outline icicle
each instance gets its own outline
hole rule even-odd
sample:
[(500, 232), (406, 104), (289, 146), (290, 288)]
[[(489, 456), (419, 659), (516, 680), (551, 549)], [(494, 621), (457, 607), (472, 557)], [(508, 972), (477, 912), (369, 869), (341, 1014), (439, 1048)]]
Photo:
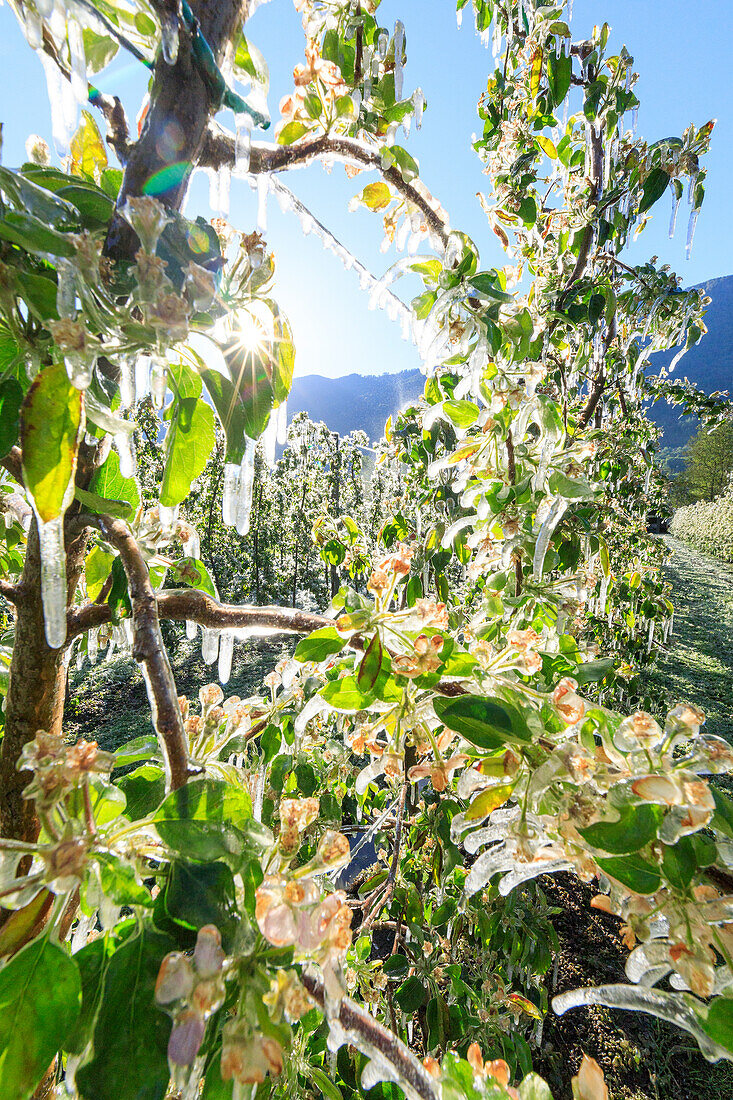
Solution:
[(223, 686), (230, 680), (233, 652), (234, 634), (224, 631), (220, 634), (218, 661), (218, 677), (219, 681)]
[(673, 191), (673, 201), (669, 226), (669, 239), (673, 238), (676, 228), (677, 217), (681, 199)]
[(456, 17), (457, 27), (460, 30), (462, 26), (463, 16), (463, 9), (458, 9), (456, 13)]
[(167, 390), (167, 364), (165, 360), (157, 356), (153, 361), (150, 377), (150, 389), (153, 406), (159, 409), (163, 407)]
[(135, 390), (135, 381), (132, 362), (128, 356), (120, 356), (118, 361), (119, 379), (120, 407), (123, 409), (128, 409), (135, 404), (136, 397)]
[(646, 471), (644, 485), (644, 493), (646, 496), (649, 492), (652, 469), (650, 465)]
[(99, 628), (91, 628), (88, 633), (87, 638), (87, 650), (90, 663), (95, 664), (98, 658), (99, 648)]
[(395, 21), (394, 36), (394, 79), (395, 101), (400, 101), (402, 98), (403, 84), (403, 61), (402, 56), (404, 45), (404, 24), (399, 20)]
[(632, 111), (631, 126), (632, 138), (636, 138), (638, 123), (638, 106), (635, 106)]
[(599, 618), (604, 616), (606, 609), (608, 588), (610, 581), (610, 577), (604, 576), (601, 577), (598, 601), (598, 605), (596, 610), (596, 614)]
[(187, 620), (186, 623), (186, 635), (188, 639), (192, 641), (196, 639), (198, 630), (198, 625), (195, 621)]
[(377, 55), (380, 60), (384, 60), (386, 56), (389, 42), (389, 35), (383, 31), (378, 35), (377, 48)]
[(220, 638), (219, 631), (202, 626), (201, 655), (205, 664), (210, 665), (216, 661), (218, 656)]
[(551, 506), (540, 528), (535, 548), (533, 560), (533, 574), (538, 581), (542, 578), (544, 561), (549, 544), (553, 534), (568, 506), (568, 501), (562, 497), (556, 497)]
[(87, 69), (82, 27), (78, 21), (72, 18), (67, 22), (67, 37), (69, 48), (71, 88), (77, 101), (83, 105), (88, 103), (88, 86), (86, 69)]
[(372, 52), (371, 47), (364, 47), (362, 58), (363, 72), (363, 84), (364, 88), (363, 97), (365, 104), (371, 97), (372, 90), (371, 65)]
[(177, 521), (179, 509), (179, 505), (167, 506), (159, 504), (158, 511), (163, 537), (173, 538), (175, 525)]
[(66, 607), (67, 595), (66, 562), (62, 514), (46, 522), (37, 517), (41, 564), (41, 588), (46, 642), (50, 648), (57, 649), (63, 646), (66, 639)]
[(226, 165), (222, 164), (218, 170), (218, 194), (219, 210), (225, 217), (229, 214), (230, 204), (231, 179), (232, 175), (231, 169)]
[(227, 526), (235, 526), (240, 482), (240, 465), (227, 461), (224, 466), (223, 494), (222, 499), (222, 521)]
[(686, 244), (686, 258), (689, 260), (691, 256), (692, 247), (699, 213), (699, 209), (693, 209), (691, 213), (688, 228)]
[(267, 465), (270, 469), (274, 469), (276, 462), (276, 450), (278, 430), (277, 414), (274, 410), (270, 415), (266, 428), (261, 437), (264, 459)]
[(287, 429), (288, 425), (287, 410), (287, 401), (283, 400), (278, 406), (276, 412), (277, 433), (276, 435), (277, 443), (284, 446), (287, 441)]
[(604, 157), (603, 186), (604, 191), (606, 191), (610, 184), (612, 161), (613, 145), (613, 141), (607, 139), (605, 144)]
[(161, 41), (163, 56), (166, 64), (171, 66), (176, 64), (179, 50), (179, 27), (177, 14), (167, 13), (161, 17)]
[(76, 287), (74, 267), (68, 259), (59, 258), (56, 263), (57, 279), (57, 286), (56, 305), (59, 318), (71, 318), (75, 317), (76, 295)]
[(254, 479), (254, 463), (256, 444), (253, 440), (247, 439), (243, 458), (241, 463), (239, 485), (236, 506), (236, 528), (239, 534), (243, 536), (249, 532), (253, 485)]
[(139, 355), (135, 363), (135, 400), (139, 401), (145, 398), (150, 392), (150, 357), (146, 355)]
[(262, 234), (266, 233), (267, 227), (267, 199), (269, 188), (269, 180), (266, 174), (260, 173), (257, 178), (257, 194), (258, 198), (257, 221), (257, 231)]
[(234, 175), (239, 176), (249, 175), (251, 150), (251, 134), (253, 121), (247, 113), (235, 115), (235, 148)]
[(127, 432), (114, 433), (113, 439), (119, 457), (120, 469), (120, 473), (123, 478), (132, 478), (136, 471), (136, 464), (134, 454), (134, 445), (132, 435)]

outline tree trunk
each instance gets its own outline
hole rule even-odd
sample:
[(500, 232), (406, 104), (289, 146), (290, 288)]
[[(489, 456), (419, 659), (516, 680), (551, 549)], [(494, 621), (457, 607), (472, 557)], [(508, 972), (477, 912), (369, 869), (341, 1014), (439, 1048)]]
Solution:
[[(22, 791), (31, 778), (29, 771), (18, 772), (17, 763), (24, 745), (41, 729), (57, 734), (61, 732), (65, 689), (64, 647), (54, 651), (46, 644), (40, 582), (41, 568), (37, 526), (34, 518), (30, 528), (15, 623), (15, 635), (5, 715), (5, 733), (0, 750), (0, 831), (4, 837), (34, 842), (40, 830), (33, 805), (22, 798)], [(72, 599), (79, 580), (89, 537), (83, 533), (67, 549), (68, 600)]]

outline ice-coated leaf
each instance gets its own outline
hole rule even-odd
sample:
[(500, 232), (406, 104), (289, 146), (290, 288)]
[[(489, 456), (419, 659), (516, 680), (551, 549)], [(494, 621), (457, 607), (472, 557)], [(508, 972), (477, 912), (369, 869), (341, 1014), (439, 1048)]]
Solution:
[(644, 183), (642, 197), (640, 201), (638, 211), (640, 215), (647, 210), (663, 195), (669, 184), (670, 177), (668, 173), (661, 168), (657, 167), (652, 170)]
[(58, 517), (68, 507), (76, 464), (78, 442), (83, 423), (83, 394), (70, 383), (63, 362), (47, 367), (37, 375), (26, 396), (21, 409), (21, 432), (23, 471), (26, 487), (31, 495), (39, 518), (45, 523)]
[(96, 469), (89, 485), (89, 491), (101, 497), (115, 500), (128, 502), (134, 512), (140, 507), (140, 495), (137, 483), (133, 477), (124, 477), (120, 471), (120, 460), (116, 451), (112, 450), (102, 465)]
[(168, 935), (146, 928), (125, 942), (114, 952), (107, 967), (103, 999), (95, 1022), (93, 1038), (93, 1059), (77, 1070), (76, 1083), (83, 1100), (163, 1100), (169, 1079), (167, 1048), (171, 1021), (154, 1003), (154, 989), (162, 959), (177, 946)]
[(72, 1030), (79, 1014), (81, 1001), (81, 984), (77, 964), (62, 948), (44, 936), (27, 945), (0, 970), (0, 1095), (11, 1100), (23, 1100), (31, 1096), (54, 1056)]
[(657, 866), (635, 854), (615, 857), (605, 858), (597, 858), (596, 862), (609, 877), (613, 878), (636, 893), (643, 895), (654, 894), (661, 884), (661, 876)]
[(657, 836), (658, 816), (653, 806), (646, 805), (632, 805), (625, 807), (618, 820), (610, 822), (604, 821), (597, 822), (585, 828), (579, 829), (581, 836), (594, 848), (617, 855), (638, 851)]
[(300, 662), (312, 661), (318, 663), (324, 660), (329, 656), (338, 652), (343, 648), (344, 640), (338, 633), (334, 627), (324, 627), (313, 632), (308, 636), (300, 640), (297, 645), (294, 654), (295, 659)]
[(374, 689), (382, 667), (383, 653), (383, 648), (378, 632), (375, 632), (365, 651), (359, 664), (356, 679), (358, 688), (361, 692), (368, 693)]
[(81, 123), (71, 141), (70, 147), (71, 153), (71, 174), (77, 176), (99, 180), (102, 171), (106, 168), (108, 163), (105, 145), (99, 130), (93, 117), (89, 111), (81, 110)]
[(449, 728), (459, 733), (478, 748), (493, 751), (509, 743), (529, 743), (531, 739), (530, 729), (518, 708), (499, 700), (481, 696), (463, 695), (455, 697), (436, 697), (433, 701), (433, 707), (440, 721)]
[(166, 441), (166, 461), (160, 493), (160, 503), (168, 508), (181, 503), (188, 494), (192, 481), (201, 474), (215, 445), (214, 415), (212, 408), (201, 399), (193, 398), (176, 399), (170, 428)]

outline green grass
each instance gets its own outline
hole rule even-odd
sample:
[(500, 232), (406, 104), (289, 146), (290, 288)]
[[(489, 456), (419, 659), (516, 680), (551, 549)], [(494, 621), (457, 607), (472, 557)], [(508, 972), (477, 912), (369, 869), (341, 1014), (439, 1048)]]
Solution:
[(667, 578), (673, 586), (672, 599), (675, 605), (674, 632), (650, 676), (651, 685), (665, 689), (670, 705), (685, 701), (700, 707), (707, 716), (705, 731), (733, 741), (733, 567), (694, 550), (677, 539), (666, 537), (672, 556), (665, 570)]
[[(94, 666), (86, 660), (82, 670), (70, 672), (63, 729), (68, 737), (94, 739), (106, 750), (113, 750), (131, 739), (151, 732), (150, 711), (144, 681), (137, 665), (131, 657), (114, 655), (107, 661), (102, 656)], [(225, 697), (237, 695), (243, 698), (261, 691), (263, 677), (273, 669), (279, 658), (292, 652), (296, 640), (286, 635), (271, 639), (255, 639), (235, 643), (231, 677), (224, 689)], [(181, 631), (165, 628), (178, 693), (196, 701), (199, 688), (217, 680), (217, 665), (205, 666), (200, 655), (200, 641), (190, 642)]]

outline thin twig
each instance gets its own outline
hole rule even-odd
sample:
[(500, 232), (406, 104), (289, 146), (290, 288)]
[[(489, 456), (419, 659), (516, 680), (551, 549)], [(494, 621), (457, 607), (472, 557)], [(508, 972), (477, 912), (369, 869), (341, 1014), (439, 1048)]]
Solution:
[[(153, 722), (159, 737), (172, 789), (183, 787), (192, 773), (189, 768), (187, 742), (176, 687), (167, 653), (160, 631), (157, 602), (146, 565), (131, 531), (124, 521), (101, 515), (88, 518), (89, 524), (96, 527), (102, 535), (119, 553), (127, 578), (132, 608), (133, 630), (133, 658), (144, 667), (153, 711)], [(100, 610), (99, 605), (90, 605)]]
[[(289, 145), (276, 145), (253, 143), (250, 150), (249, 172), (253, 174), (272, 173), (294, 168), (319, 158), (336, 156), (370, 169), (379, 171), (401, 196), (420, 209), (430, 230), (445, 244), (450, 232), (449, 227), (431, 204), (430, 196), (410, 182), (405, 181), (398, 167), (382, 169), (380, 152), (368, 148), (354, 139), (326, 134)], [(218, 126), (208, 130), (199, 165), (216, 168), (225, 165), (233, 167), (235, 162), (235, 138)]]
[(393, 893), (395, 884), (401, 849), (401, 844), (407, 793), (409, 785), (409, 780), (405, 778), (398, 807), (394, 841), (394, 849), (391, 863), (387, 879), (377, 898), (370, 904), (359, 928), (360, 935), (366, 933), (373, 924), (379, 911), (383, 908)]
[[(366, 1054), (378, 1053), (394, 1067), (400, 1078), (406, 1081), (422, 1100), (438, 1100), (439, 1086), (408, 1047), (392, 1032), (372, 1017), (367, 1011), (347, 997), (343, 997), (339, 1003), (338, 1018), (343, 1028), (354, 1036), (348, 1038)], [(311, 996), (322, 1009), (325, 1005), (325, 993), (323, 983), (310, 974), (302, 974), (301, 981)]]

